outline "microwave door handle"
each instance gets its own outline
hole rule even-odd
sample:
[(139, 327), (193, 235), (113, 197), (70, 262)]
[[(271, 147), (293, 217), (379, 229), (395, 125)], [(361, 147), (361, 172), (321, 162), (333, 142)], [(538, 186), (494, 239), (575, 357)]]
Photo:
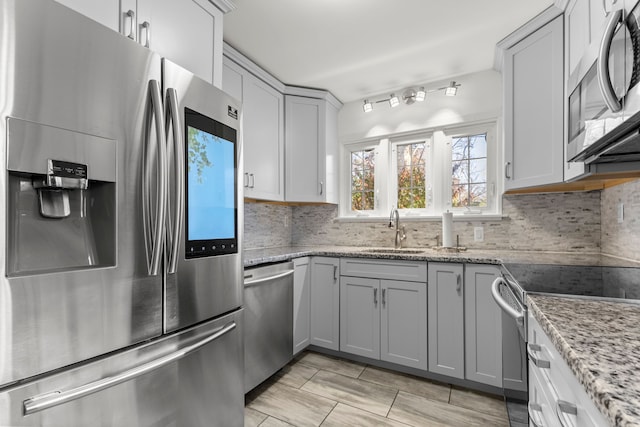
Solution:
[[(158, 80), (149, 80), (149, 92), (151, 100), (151, 114), (147, 119), (147, 127), (143, 168), (142, 187), (143, 223), (149, 275), (154, 276), (158, 275), (160, 270), (166, 207), (166, 188), (167, 184), (166, 171), (167, 156), (164, 129), (164, 121), (160, 91), (160, 86)], [(153, 165), (155, 159), (159, 166), (156, 170), (156, 195), (155, 206), (152, 206), (151, 196)], [(155, 126), (157, 157), (155, 156), (156, 151), (151, 144), (151, 120), (155, 121)]]
[(617, 25), (622, 19), (623, 9), (618, 9), (612, 13), (606, 24), (605, 31), (600, 46), (597, 62), (597, 73), (599, 86), (605, 102), (611, 112), (619, 112), (622, 108), (622, 104), (616, 95), (611, 81), (608, 64), (610, 49)]
[(171, 123), (173, 132), (173, 160), (174, 174), (175, 214), (173, 218), (173, 223), (168, 226), (169, 233), (172, 237), (170, 247), (168, 270), (169, 275), (175, 273), (177, 264), (179, 245), (181, 238), (181, 227), (185, 209), (184, 194), (184, 144), (179, 112), (177, 91), (170, 87), (167, 91), (167, 142), (169, 138), (168, 130)]

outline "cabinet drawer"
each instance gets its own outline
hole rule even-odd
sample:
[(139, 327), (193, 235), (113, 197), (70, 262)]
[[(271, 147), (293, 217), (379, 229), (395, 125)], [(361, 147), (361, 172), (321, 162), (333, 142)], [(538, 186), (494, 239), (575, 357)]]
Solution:
[[(582, 427), (592, 427), (610, 425), (588, 395), (584, 387), (578, 380), (533, 315), (529, 313), (528, 325), (529, 324), (527, 349), (529, 353), (529, 374), (535, 373), (540, 381), (543, 387), (547, 389), (547, 396), (554, 396), (549, 398), (556, 419), (561, 416), (566, 420), (563, 424)], [(574, 413), (563, 413), (559, 408), (568, 406), (572, 408)], [(548, 363), (548, 367), (540, 367)], [(534, 358), (539, 360), (537, 365)]]
[(530, 367), (529, 372), (529, 396), (528, 409), (529, 425), (532, 427), (560, 427), (560, 423), (554, 411), (554, 404), (556, 400), (555, 392), (548, 388), (542, 379), (538, 368)]
[(427, 279), (427, 262), (411, 261), (387, 260), (381, 259), (377, 260), (350, 258), (342, 258), (340, 266), (340, 274), (344, 276), (364, 277), (369, 278), (409, 281), (426, 283)]

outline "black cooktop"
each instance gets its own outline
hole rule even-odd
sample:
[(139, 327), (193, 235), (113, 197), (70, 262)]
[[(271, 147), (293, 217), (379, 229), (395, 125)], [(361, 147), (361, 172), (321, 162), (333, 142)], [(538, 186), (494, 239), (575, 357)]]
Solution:
[(528, 292), (539, 292), (617, 298), (640, 299), (640, 267), (603, 266), (510, 263), (505, 263), (505, 268), (524, 290)]

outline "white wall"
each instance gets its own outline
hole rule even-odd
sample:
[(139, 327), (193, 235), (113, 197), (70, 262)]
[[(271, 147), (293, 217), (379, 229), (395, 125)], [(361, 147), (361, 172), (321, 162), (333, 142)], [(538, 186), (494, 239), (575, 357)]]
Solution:
[[(500, 74), (494, 69), (458, 77), (454, 80), (461, 84), (456, 97), (445, 97), (443, 90), (429, 94), (424, 102), (405, 105), (402, 101), (399, 107), (391, 109), (387, 103), (374, 104), (374, 111), (365, 114), (362, 108), (363, 100), (346, 103), (339, 113), (338, 124), (339, 142), (344, 143), (366, 140), (365, 139), (431, 128), (500, 118), (502, 110), (502, 79)], [(449, 80), (425, 85), (426, 90), (445, 86), (449, 84)], [(368, 99), (372, 102), (388, 97), (389, 93)], [(404, 89), (395, 92), (400, 98)]]

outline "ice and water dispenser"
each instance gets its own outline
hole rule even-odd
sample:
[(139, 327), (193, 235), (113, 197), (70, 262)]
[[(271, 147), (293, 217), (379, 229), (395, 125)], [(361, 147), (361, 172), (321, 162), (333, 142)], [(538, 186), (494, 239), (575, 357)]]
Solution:
[(116, 253), (116, 141), (108, 139), (17, 119), (11, 117), (8, 121), (7, 156), (8, 181), (7, 196), (8, 241), (7, 256), (7, 272), (9, 276), (36, 274), (67, 270), (111, 266), (115, 265)]

